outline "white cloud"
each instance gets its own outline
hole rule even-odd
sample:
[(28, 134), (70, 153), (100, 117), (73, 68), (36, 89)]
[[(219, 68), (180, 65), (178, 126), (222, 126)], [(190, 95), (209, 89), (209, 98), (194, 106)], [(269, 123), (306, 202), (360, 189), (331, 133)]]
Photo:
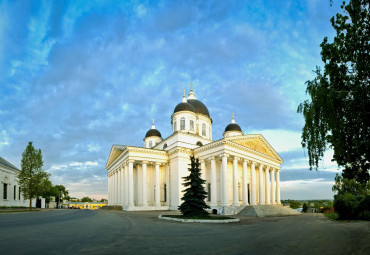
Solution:
[(266, 130), (254, 130), (248, 131), (248, 133), (255, 134), (262, 134), (270, 144), (278, 153), (283, 152), (285, 152), (295, 150), (301, 148), (301, 133), (296, 131), (279, 129), (268, 129)]

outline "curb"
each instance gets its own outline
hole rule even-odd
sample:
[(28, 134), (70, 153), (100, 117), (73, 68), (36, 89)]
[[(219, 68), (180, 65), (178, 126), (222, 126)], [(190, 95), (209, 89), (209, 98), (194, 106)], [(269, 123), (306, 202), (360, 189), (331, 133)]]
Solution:
[(158, 218), (162, 220), (174, 221), (186, 223), (213, 223), (217, 224), (228, 223), (240, 222), (240, 219), (238, 218), (229, 219), (221, 220), (211, 220), (193, 219), (183, 219), (167, 217), (162, 217), (162, 215), (159, 215)]

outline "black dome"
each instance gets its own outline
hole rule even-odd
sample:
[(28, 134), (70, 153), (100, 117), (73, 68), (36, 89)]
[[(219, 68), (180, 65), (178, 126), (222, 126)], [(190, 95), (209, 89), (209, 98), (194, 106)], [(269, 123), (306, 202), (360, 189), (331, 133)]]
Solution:
[(175, 107), (174, 112), (174, 113), (182, 111), (190, 111), (195, 113), (195, 111), (194, 107), (190, 104), (186, 102), (182, 102), (180, 103)]
[(203, 114), (209, 117), (210, 119), (210, 115), (208, 110), (206, 106), (200, 101), (196, 99), (188, 99), (187, 102), (193, 106), (195, 110), (195, 113), (198, 113)]
[(153, 136), (156, 136), (161, 137), (161, 133), (156, 129), (151, 129), (146, 133), (145, 138)]
[(226, 125), (225, 132), (230, 131), (238, 131), (242, 132), (242, 131), (239, 125), (234, 123), (230, 123), (227, 127)]

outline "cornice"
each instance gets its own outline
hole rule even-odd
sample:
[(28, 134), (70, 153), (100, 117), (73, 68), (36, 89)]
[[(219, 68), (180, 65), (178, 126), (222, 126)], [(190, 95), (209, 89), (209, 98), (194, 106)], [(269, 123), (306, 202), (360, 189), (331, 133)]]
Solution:
[(173, 155), (175, 153), (184, 153), (189, 155), (189, 156), (193, 155), (193, 150), (191, 149), (180, 147), (176, 147), (168, 151), (169, 156), (170, 155)]

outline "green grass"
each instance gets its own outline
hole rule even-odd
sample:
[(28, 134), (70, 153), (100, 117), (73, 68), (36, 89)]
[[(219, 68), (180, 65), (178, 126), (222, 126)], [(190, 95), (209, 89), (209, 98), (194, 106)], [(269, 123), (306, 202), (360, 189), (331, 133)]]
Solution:
[(217, 215), (213, 216), (212, 214), (212, 216), (208, 215), (210, 216), (201, 217), (197, 216), (189, 217), (181, 215), (162, 215), (162, 217), (178, 218), (181, 219), (193, 219), (210, 220), (219, 220), (234, 219), (234, 218), (226, 216), (221, 216)]
[(10, 213), (25, 212), (30, 212), (41, 211), (39, 210), (34, 209), (32, 210), (0, 210), (0, 213)]
[(330, 219), (334, 220), (338, 220), (339, 219), (339, 215), (338, 214), (334, 212), (335, 213), (324, 213), (324, 215)]

